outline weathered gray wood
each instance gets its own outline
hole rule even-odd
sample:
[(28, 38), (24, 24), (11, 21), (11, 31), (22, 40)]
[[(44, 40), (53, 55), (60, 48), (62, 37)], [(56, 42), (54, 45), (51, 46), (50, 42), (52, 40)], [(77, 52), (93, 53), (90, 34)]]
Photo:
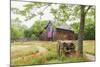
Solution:
[(66, 53), (70, 54), (75, 51), (75, 46), (73, 42), (73, 41), (66, 40), (64, 41), (58, 41), (57, 49), (59, 58), (61, 56), (63, 55), (61, 54), (66, 54)]

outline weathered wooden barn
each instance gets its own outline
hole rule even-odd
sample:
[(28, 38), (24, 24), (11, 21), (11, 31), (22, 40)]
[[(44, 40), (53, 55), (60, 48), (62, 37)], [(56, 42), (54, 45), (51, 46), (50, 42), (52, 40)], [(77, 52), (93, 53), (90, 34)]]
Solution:
[(74, 38), (74, 31), (70, 30), (67, 25), (63, 24), (59, 27), (56, 28), (52, 26), (54, 25), (49, 21), (42, 31), (40, 33), (40, 37), (39, 35), (40, 40), (45, 40), (43, 41), (52, 40), (73, 40)]

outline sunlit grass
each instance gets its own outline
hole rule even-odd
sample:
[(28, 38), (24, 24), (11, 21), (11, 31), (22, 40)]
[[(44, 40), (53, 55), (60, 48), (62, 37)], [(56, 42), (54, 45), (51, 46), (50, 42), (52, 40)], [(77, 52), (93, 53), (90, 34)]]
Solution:
[(20, 65), (28, 65), (32, 64), (32, 59), (34, 58), (30, 55), (31, 56), (26, 56), (15, 58), (11, 59), (11, 65), (15, 65), (13, 66)]
[(95, 41), (93, 40), (88, 40), (84, 41), (83, 45), (84, 43), (84, 52), (90, 54), (95, 55)]
[(15, 48), (19, 46), (14, 46), (16, 47), (12, 46), (14, 47), (11, 49), (11, 58), (15, 58), (22, 57), (33, 54), (38, 52), (38, 49), (34, 46), (24, 47), (23, 45), (24, 48), (19, 47), (19, 49), (17, 49)]

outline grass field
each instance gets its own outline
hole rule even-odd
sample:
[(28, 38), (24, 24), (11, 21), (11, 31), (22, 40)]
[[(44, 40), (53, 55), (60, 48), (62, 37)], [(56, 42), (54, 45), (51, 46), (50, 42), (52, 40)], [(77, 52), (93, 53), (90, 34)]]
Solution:
[(84, 48), (84, 52), (90, 54), (95, 55), (95, 41), (91, 40), (88, 40), (84, 41), (83, 45), (84, 43), (84, 47), (82, 48)]
[[(28, 42), (16, 42), (11, 44), (11, 65), (24, 65), (39, 64), (46, 64), (55, 63), (59, 63), (74, 62), (79, 62), (90, 61), (86, 59), (87, 58), (79, 57), (67, 57), (63, 56), (59, 58), (57, 54), (57, 50), (56, 48), (57, 42), (45, 41), (32, 41)], [(95, 44), (94, 42), (96, 41), (84, 41), (84, 52), (87, 53), (95, 55), (93, 54), (95, 54), (94, 47), (95, 49)], [(38, 53), (44, 50), (45, 52), (47, 49), (47, 53), (40, 53), (40, 54)], [(38, 46), (40, 47), (37, 47)], [(37, 56), (34, 56), (35, 55)]]

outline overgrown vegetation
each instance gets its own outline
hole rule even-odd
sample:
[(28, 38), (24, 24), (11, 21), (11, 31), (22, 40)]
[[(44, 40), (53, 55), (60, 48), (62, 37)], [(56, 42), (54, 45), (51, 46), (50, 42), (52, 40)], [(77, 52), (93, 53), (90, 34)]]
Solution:
[[(58, 63), (65, 63), (68, 62), (66, 63), (73, 62), (79, 62), (90, 61), (88, 60), (84, 57), (65, 57), (64, 55), (59, 58), (57, 54), (57, 51), (56, 46), (57, 42), (53, 42), (43, 41), (31, 41), (29, 42), (25, 42), (21, 43), (23, 42), (18, 42), (12, 43), (11, 52), (11, 59), (12, 57), (11, 61), (11, 65), (23, 65), (38, 64), (43, 64)], [(84, 41), (84, 52), (87, 53), (92, 54), (93, 53), (94, 54), (95, 53), (94, 49), (95, 43), (94, 42), (96, 41)], [(36, 45), (46, 48), (48, 51), (46, 54), (42, 54), (42, 55), (37, 57), (33, 57), (32, 54), (34, 54), (38, 53), (38, 48), (37, 50)]]
[(34, 46), (30, 45), (32, 46), (27, 46), (23, 45), (25, 46), (17, 45), (19, 46), (12, 46), (11, 50), (12, 48), (11, 54), (12, 52), (11, 57), (12, 59), (15, 58), (23, 57), (26, 56), (37, 53), (38, 51), (38, 49)]

